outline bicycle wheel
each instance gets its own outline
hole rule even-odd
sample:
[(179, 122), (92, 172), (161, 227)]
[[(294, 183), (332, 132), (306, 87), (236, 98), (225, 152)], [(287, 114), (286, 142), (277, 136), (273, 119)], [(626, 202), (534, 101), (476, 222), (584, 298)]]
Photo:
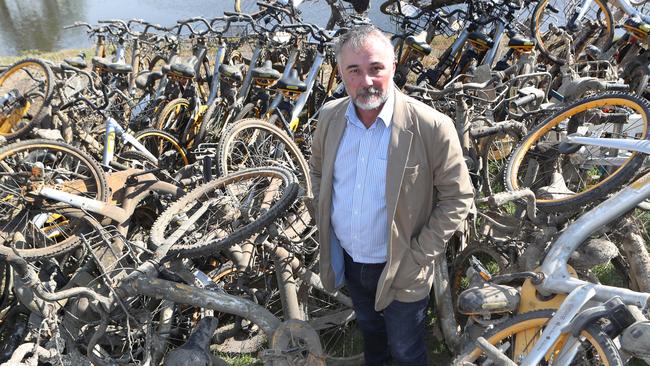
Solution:
[(650, 106), (645, 99), (625, 93), (604, 93), (582, 99), (557, 112), (542, 123), (525, 137), (510, 157), (505, 173), (505, 184), (510, 191), (528, 187), (536, 194), (538, 209), (553, 212), (574, 210), (605, 197), (606, 194), (618, 188), (630, 178), (634, 176), (643, 163), (645, 155), (621, 149), (612, 149), (589, 146), (567, 146), (562, 144), (567, 135), (574, 133), (587, 134), (593, 137), (639, 140), (648, 139), (648, 121), (650, 117)]
[(94, 160), (79, 150), (64, 143), (46, 140), (29, 140), (11, 144), (0, 150), (0, 255), (5, 255), (12, 251), (8, 246), (13, 239), (13, 234), (18, 231), (26, 237), (26, 243), (17, 250), (28, 261), (57, 255), (74, 248), (78, 240), (78, 235), (83, 233), (85, 226), (83, 218), (85, 214), (82, 210), (71, 208), (62, 202), (52, 201), (32, 192), (40, 186), (52, 188), (76, 195), (104, 202), (108, 201), (108, 188), (103, 172)]
[[(289, 138), (281, 129), (266, 121), (254, 119), (245, 119), (234, 124), (224, 132), (219, 145), (219, 162), (218, 166), (222, 175), (248, 167), (277, 166), (283, 167), (296, 174), (301, 191), (298, 195), (302, 198), (308, 197), (311, 191), (311, 182), (307, 162), (296, 143)], [(301, 236), (309, 227), (311, 219), (304, 199), (300, 199), (282, 219), (283, 221), (279, 226), (281, 234), (293, 241), (300, 241)]]
[(158, 166), (162, 168), (166, 169), (170, 172), (176, 172), (185, 166), (189, 164), (189, 158), (187, 153), (180, 143), (174, 136), (167, 132), (150, 128), (136, 133), (134, 137), (152, 154), (158, 159)]
[(220, 137), (225, 126), (228, 112), (227, 111), (227, 107), (222, 99), (216, 99), (208, 108), (205, 113), (195, 140), (196, 140), (195, 146), (197, 146), (201, 143), (216, 140)]
[(301, 187), (306, 192), (311, 192), (311, 184), (307, 162), (297, 145), (281, 129), (266, 121), (257, 119), (244, 119), (232, 125), (224, 132), (219, 144), (219, 168), (222, 176), (244, 168), (266, 166), (281, 166), (288, 169), (296, 174)]
[(247, 104), (243, 106), (241, 110), (237, 113), (233, 119), (233, 121), (238, 121), (242, 119), (249, 118), (260, 118), (260, 113), (259, 109), (255, 104), (251, 103), (247, 103)]
[(182, 97), (172, 100), (161, 110), (155, 125), (158, 129), (171, 133), (176, 136), (180, 136), (191, 119), (192, 112), (189, 108), (190, 101)]
[[(363, 363), (363, 341), (362, 334), (356, 323), (356, 315), (351, 306), (351, 300), (340, 292), (334, 296), (321, 289), (314, 287), (311, 283), (303, 282), (298, 292), (299, 298), (306, 311), (305, 319), (314, 329), (318, 334), (328, 365), (358, 365)], [(346, 297), (350, 304), (345, 305), (339, 297)]]
[[(611, 12), (606, 3), (601, 0), (570, 0), (566, 1), (556, 0), (542, 0), (537, 4), (531, 19), (531, 31), (537, 41), (537, 45), (541, 52), (554, 63), (562, 65), (568, 60), (570, 55), (576, 56), (589, 45), (594, 45), (605, 51), (611, 44), (614, 34), (614, 27)], [(587, 8), (584, 15), (580, 21), (575, 20), (586, 3)], [(567, 37), (571, 38), (570, 47), (568, 46)]]
[(481, 157), (483, 165), (481, 171), (481, 175), (483, 179), (482, 189), (485, 196), (490, 196), (497, 193), (505, 191), (502, 178), (504, 174), (507, 164), (508, 158), (516, 146), (522, 138), (521, 134), (514, 132), (506, 132), (506, 133), (487, 137), (481, 140), (479, 144), (481, 153)]
[(49, 66), (42, 60), (28, 58), (17, 62), (12, 65), (0, 75), (0, 135), (9, 140), (15, 139), (25, 134), (33, 127), (39, 124), (48, 114), (48, 107), (51, 103), (54, 84), (54, 76)]
[(263, 229), (283, 213), (292, 205), (298, 194), (298, 187), (293, 174), (285, 169), (273, 167), (254, 169), (247, 169), (207, 183), (193, 190), (169, 206), (154, 223), (151, 232), (151, 242), (157, 246), (161, 246), (168, 240), (172, 240), (176, 243), (169, 249), (169, 254), (180, 254), (187, 257), (195, 257), (212, 255), (222, 249), (245, 240)]
[[(510, 359), (516, 362), (520, 361), (531, 351), (544, 328), (550, 321), (554, 314), (554, 310), (539, 310), (516, 315), (512, 318), (498, 325), (483, 336), (491, 344), (503, 350)], [(591, 324), (581, 331), (582, 341), (582, 346), (571, 365), (596, 365), (619, 366), (623, 365), (620, 355), (612, 340), (595, 324)], [(492, 364), (478, 347), (473, 348), (459, 357), (461, 362), (469, 362), (477, 365)], [(567, 339), (567, 335), (562, 335), (555, 344), (553, 348), (545, 357), (543, 364), (548, 365), (554, 365), (553, 360)]]

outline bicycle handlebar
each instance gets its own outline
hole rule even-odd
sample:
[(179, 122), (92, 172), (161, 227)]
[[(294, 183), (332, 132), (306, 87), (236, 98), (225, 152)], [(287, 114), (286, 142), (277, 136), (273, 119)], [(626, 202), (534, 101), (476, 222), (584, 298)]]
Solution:
[(64, 26), (63, 29), (69, 29), (84, 26), (88, 28), (89, 30), (93, 30), (93, 26), (88, 23), (84, 22), (77, 21), (77, 22), (72, 23), (74, 24)]
[[(182, 20), (178, 20), (177, 23), (179, 25), (178, 32), (179, 35), (182, 30), (183, 26), (187, 27), (192, 34), (200, 37), (205, 35), (210, 32), (214, 32), (208, 20), (202, 17), (194, 17), (192, 18)], [(208, 28), (204, 31), (200, 32), (195, 31), (189, 23), (196, 23), (198, 22), (202, 23)]]
[(98, 302), (107, 313), (110, 309), (111, 301), (108, 297), (101, 295), (86, 287), (76, 287), (54, 292), (48, 292), (39, 279), (37, 274), (32, 270), (24, 259), (13, 253), (6, 256), (6, 261), (11, 265), (13, 269), (27, 287), (31, 288), (37, 297), (49, 302), (58, 301), (78, 296), (85, 297)]

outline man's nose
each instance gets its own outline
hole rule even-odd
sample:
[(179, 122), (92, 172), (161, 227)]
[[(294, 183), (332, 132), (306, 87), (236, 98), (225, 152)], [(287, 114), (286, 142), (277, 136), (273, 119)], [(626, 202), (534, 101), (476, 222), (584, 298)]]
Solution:
[(368, 74), (364, 74), (366, 75), (363, 75), (362, 79), (364, 86), (368, 87), (373, 85), (373, 78)]

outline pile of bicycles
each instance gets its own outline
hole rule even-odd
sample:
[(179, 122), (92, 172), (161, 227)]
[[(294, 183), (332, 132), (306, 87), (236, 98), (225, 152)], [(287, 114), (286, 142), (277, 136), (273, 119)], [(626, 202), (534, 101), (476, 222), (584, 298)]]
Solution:
[[(319, 110), (327, 101), (345, 96), (333, 49), (334, 40), (352, 26), (371, 22), (342, 1), (329, 1), (333, 14), (326, 28), (302, 21), (298, 1), (259, 2), (256, 13), (227, 12), (216, 18), (195, 17), (166, 27), (139, 19), (76, 23), (66, 28), (84, 29), (95, 42), (94, 56), (81, 55), (56, 63), (31, 57), (12, 64), (0, 76), (0, 362), (8, 364), (224, 364), (220, 356), (252, 356), (270, 364), (362, 364), (362, 344), (350, 298), (343, 291), (326, 292), (317, 276), (319, 245), (309, 206), (311, 187), (307, 160)], [(397, 66), (394, 83), (406, 93), (452, 117), (475, 188), (476, 208), (448, 245), (447, 253), (436, 259), (432, 305), (441, 337), (458, 365), (621, 364), (635, 358), (650, 361), (650, 322), (646, 321), (650, 296), (650, 256), (645, 242), (648, 202), (648, 126), (650, 118), (648, 48), (650, 24), (643, 2), (472, 0), (460, 4), (388, 0), (379, 9), (391, 19)]]

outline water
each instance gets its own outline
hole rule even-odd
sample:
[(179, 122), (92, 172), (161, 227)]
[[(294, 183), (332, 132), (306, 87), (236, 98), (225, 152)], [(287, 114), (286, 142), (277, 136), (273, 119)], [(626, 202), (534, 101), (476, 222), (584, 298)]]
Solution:
[[(92, 47), (92, 42), (81, 28), (64, 30), (63, 27), (78, 21), (82, 21), (94, 24), (101, 19), (127, 19), (138, 18), (168, 26), (175, 24), (176, 20), (195, 16), (214, 17), (223, 15), (223, 11), (233, 11), (234, 0), (18, 0), (0, 0), (0, 56), (16, 55), (29, 50), (55, 51), (62, 49)], [(305, 21), (324, 26), (331, 13), (325, 0), (309, 0), (300, 6)], [(370, 18), (383, 29), (391, 28), (388, 18), (379, 12), (379, 2), (373, 0), (373, 7), (370, 12)], [(256, 10), (255, 2), (251, 0), (242, 0), (242, 11), (251, 12)]]

